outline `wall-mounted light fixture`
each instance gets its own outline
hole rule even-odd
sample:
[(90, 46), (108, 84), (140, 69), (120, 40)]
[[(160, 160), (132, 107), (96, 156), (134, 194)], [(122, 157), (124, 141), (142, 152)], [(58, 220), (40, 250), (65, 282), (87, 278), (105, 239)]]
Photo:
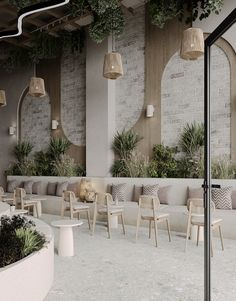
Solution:
[(15, 135), (16, 133), (16, 128), (14, 126), (10, 126), (9, 129), (9, 135)]
[(149, 117), (147, 118), (152, 117), (154, 116), (154, 112), (155, 110), (153, 105), (147, 105), (146, 110), (146, 117)]
[(59, 124), (60, 123), (56, 120), (52, 120), (51, 128), (52, 130), (56, 130), (58, 128)]

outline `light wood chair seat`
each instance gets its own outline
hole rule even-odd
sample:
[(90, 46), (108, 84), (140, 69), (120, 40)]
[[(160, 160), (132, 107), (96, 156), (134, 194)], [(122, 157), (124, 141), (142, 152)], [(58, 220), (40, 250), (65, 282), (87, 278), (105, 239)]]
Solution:
[(124, 208), (123, 206), (115, 205), (111, 194), (107, 193), (96, 193), (93, 222), (93, 234), (94, 234), (97, 216), (99, 214), (107, 216), (107, 220), (108, 238), (112, 237), (111, 236), (111, 218), (114, 216), (120, 217), (122, 225), (123, 231), (124, 236), (125, 235), (124, 216)]
[(87, 205), (82, 204), (78, 203), (74, 203), (73, 205), (73, 209), (75, 210), (79, 209), (82, 210), (85, 209), (83, 210), (88, 210), (89, 208), (89, 206)]
[[(156, 217), (157, 222), (160, 222), (161, 220), (169, 217), (169, 214), (168, 213), (162, 214), (158, 214), (157, 212)], [(153, 220), (153, 216), (146, 215), (142, 215), (141, 218), (141, 219), (146, 220)]]
[[(199, 244), (199, 239), (200, 227), (204, 227), (205, 226), (204, 219), (204, 200), (202, 199), (195, 198), (187, 200), (188, 216), (187, 231), (186, 236), (185, 251), (187, 248), (187, 243), (190, 237), (191, 227), (193, 226), (197, 226), (197, 247)], [(218, 228), (219, 232), (222, 250), (224, 250), (223, 236), (222, 233), (221, 227), (223, 220), (219, 218), (212, 218), (211, 221), (211, 253), (213, 257), (212, 230)], [(214, 212), (215, 210), (215, 205), (211, 200), (211, 211)]]
[(80, 213), (86, 213), (88, 222), (88, 226), (90, 230), (91, 229), (90, 220), (90, 208), (88, 205), (81, 203), (77, 202), (77, 199), (74, 192), (70, 191), (64, 191), (61, 205), (61, 217), (64, 217), (65, 210), (70, 212), (70, 218), (73, 219), (75, 214), (76, 216), (77, 214), (77, 218), (80, 219)]
[[(165, 222), (166, 224), (168, 233), (169, 241), (171, 241), (170, 227), (169, 222), (169, 214), (167, 213), (158, 213), (158, 207), (160, 206), (160, 202), (158, 197), (145, 195), (139, 197), (139, 207), (137, 220), (136, 233), (136, 241), (137, 241), (140, 224), (141, 219), (149, 221), (149, 238), (151, 238), (152, 224), (153, 221), (154, 225), (155, 238), (156, 248), (158, 245), (158, 238), (157, 240), (158, 233), (157, 228), (157, 224), (161, 222)], [(149, 210), (150, 214), (147, 215), (146, 211)], [(145, 210), (145, 214), (142, 214), (143, 210)]]
[[(192, 219), (192, 223), (191, 221), (192, 225), (194, 225), (204, 227), (204, 217), (195, 217), (193, 218)], [(211, 225), (214, 226), (222, 222), (224, 220), (220, 219), (212, 219), (211, 221)]]

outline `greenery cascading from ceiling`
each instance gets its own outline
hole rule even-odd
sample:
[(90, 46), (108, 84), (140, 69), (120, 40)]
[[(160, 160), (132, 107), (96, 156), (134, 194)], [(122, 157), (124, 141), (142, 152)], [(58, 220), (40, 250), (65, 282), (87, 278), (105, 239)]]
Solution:
[(185, 20), (186, 24), (190, 24), (197, 19), (201, 20), (209, 17), (212, 12), (219, 14), (225, 0), (150, 0), (149, 11), (150, 11), (151, 19), (153, 24), (159, 26), (157, 27), (163, 28), (167, 21), (176, 17), (181, 21)]
[[(54, 58), (59, 56), (64, 48), (68, 48), (73, 52), (77, 51), (82, 49), (84, 43), (85, 35), (83, 30), (78, 30), (71, 32), (63, 31), (57, 32), (58, 37), (53, 36), (44, 31), (34, 33), (31, 42), (32, 46), (29, 50), (12, 48), (9, 51), (10, 54), (7, 59), (0, 61), (0, 65), (9, 71), (13, 70), (17, 67), (29, 63), (38, 63), (41, 59)], [(88, 14), (93, 15), (93, 21), (89, 26), (89, 35), (95, 42), (99, 43), (112, 33), (115, 35), (120, 35), (124, 27), (124, 15), (120, 4), (121, 0), (71, 0), (67, 7), (72, 16), (82, 16)], [(208, 17), (213, 12), (218, 14), (223, 4), (223, 0), (150, 0), (149, 6), (149, 10), (152, 22), (154, 24), (161, 28), (163, 28), (167, 21), (176, 17), (180, 20), (189, 23), (199, 18), (201, 20)], [(18, 10), (29, 5), (47, 0), (7, 0), (11, 5), (15, 6)], [(186, 11), (189, 12), (186, 18)]]

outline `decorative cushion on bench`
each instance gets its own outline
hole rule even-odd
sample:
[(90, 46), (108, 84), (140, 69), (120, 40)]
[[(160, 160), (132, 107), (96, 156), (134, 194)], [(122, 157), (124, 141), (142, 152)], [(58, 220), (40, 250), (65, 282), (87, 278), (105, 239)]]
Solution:
[(56, 192), (57, 184), (57, 182), (52, 182), (54, 183), (50, 182), (49, 181), (47, 188), (47, 195), (51, 195), (55, 196)]
[(34, 182), (32, 186), (32, 194), (40, 194), (40, 191), (42, 183), (41, 181), (36, 181), (38, 182)]
[(153, 185), (143, 185), (143, 193), (141, 194), (145, 195), (158, 196), (159, 185), (157, 184)]
[(64, 191), (66, 191), (68, 186), (68, 182), (67, 181), (65, 182), (57, 183), (56, 194), (56, 196), (61, 197)]
[(231, 197), (232, 201), (232, 209), (236, 209), (236, 190), (233, 190), (232, 193)]
[(212, 201), (214, 202), (217, 209), (232, 209), (232, 201), (231, 197), (232, 191), (232, 187), (224, 187), (222, 188), (213, 188), (212, 191)]
[(76, 197), (80, 196), (79, 195), (79, 182), (75, 182), (73, 183), (69, 183), (67, 187), (67, 190), (70, 191), (74, 192)]
[(32, 187), (34, 182), (32, 181), (25, 181), (23, 186), (24, 190), (25, 188), (26, 194), (32, 194)]
[(19, 183), (15, 180), (11, 180), (7, 182), (7, 192), (13, 193), (16, 188), (19, 187)]
[(127, 185), (126, 183), (122, 183), (120, 184), (112, 184), (112, 194), (111, 192), (114, 201), (117, 202), (122, 201), (126, 201), (126, 193)]

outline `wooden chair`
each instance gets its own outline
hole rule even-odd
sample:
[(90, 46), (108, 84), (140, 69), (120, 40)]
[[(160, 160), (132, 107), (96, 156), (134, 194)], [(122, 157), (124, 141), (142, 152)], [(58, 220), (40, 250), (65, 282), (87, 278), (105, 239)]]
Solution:
[(12, 197), (9, 196), (9, 197), (6, 195), (2, 186), (0, 186), (0, 201), (5, 202), (9, 204), (15, 204), (14, 196)]
[[(167, 213), (158, 213), (158, 208), (160, 204), (159, 198), (154, 196), (150, 196), (144, 195), (139, 197), (139, 205), (137, 221), (136, 234), (136, 241), (137, 241), (140, 224), (141, 219), (149, 221), (149, 238), (151, 238), (152, 222), (154, 222), (154, 226), (155, 238), (156, 248), (158, 245), (158, 235), (157, 224), (163, 222), (167, 223), (166, 224), (168, 233), (169, 241), (171, 241), (170, 227), (169, 220), (169, 214)], [(143, 214), (142, 214), (144, 210), (147, 211)]]
[(19, 208), (28, 210), (32, 209), (34, 214), (35, 211), (36, 217), (39, 217), (38, 206), (38, 204), (39, 200), (34, 200), (29, 198), (28, 200), (26, 197), (26, 193), (25, 189), (21, 188), (16, 188), (14, 191), (14, 197), (16, 208), (19, 202), (20, 206), (21, 207)]
[[(200, 227), (204, 227), (204, 203), (203, 199), (199, 199), (195, 198), (197, 199), (189, 199), (187, 203), (188, 213), (188, 220), (186, 238), (185, 251), (187, 248), (187, 243), (190, 237), (191, 229), (192, 226), (197, 226), (197, 247), (199, 244), (199, 239)], [(219, 218), (212, 218), (211, 221), (211, 231), (217, 228), (219, 229), (219, 233), (221, 242), (222, 250), (224, 250), (223, 236), (222, 234), (221, 225), (223, 220)], [(211, 202), (211, 209), (213, 213), (215, 210), (215, 206), (214, 202)], [(213, 257), (213, 253), (212, 240), (211, 242), (211, 251)]]
[(96, 193), (96, 195), (94, 207), (93, 228), (92, 234), (93, 233), (94, 234), (97, 215), (99, 214), (104, 216), (107, 217), (107, 221), (108, 237), (109, 239), (111, 236), (111, 218), (114, 217), (119, 217), (120, 215), (123, 230), (123, 234), (125, 235), (124, 214), (124, 210), (123, 206), (116, 205), (113, 200), (112, 195), (108, 193)]
[(64, 217), (65, 210), (70, 212), (70, 218), (73, 219), (75, 214), (76, 214), (78, 219), (80, 219), (80, 213), (86, 213), (87, 215), (87, 217), (89, 229), (91, 229), (90, 222), (90, 212), (89, 214), (90, 207), (87, 205), (83, 203), (80, 203), (78, 202), (74, 192), (70, 191), (64, 191), (63, 193), (63, 197), (61, 207), (61, 217)]

